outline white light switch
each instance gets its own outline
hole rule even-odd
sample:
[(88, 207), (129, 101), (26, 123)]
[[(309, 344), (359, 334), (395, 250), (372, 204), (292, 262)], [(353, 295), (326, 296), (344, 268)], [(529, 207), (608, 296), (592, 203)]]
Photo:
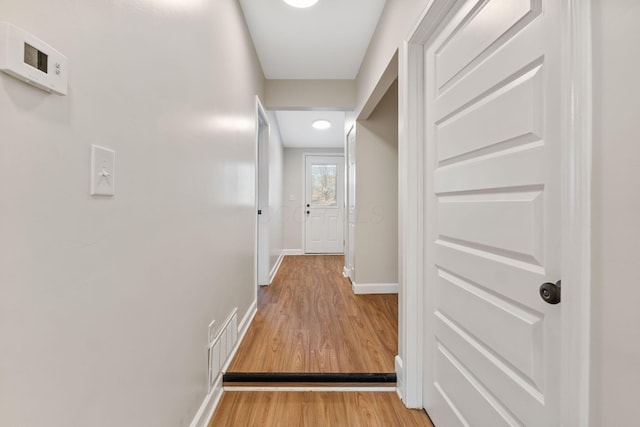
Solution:
[(96, 145), (92, 145), (91, 158), (91, 184), (90, 195), (114, 196), (115, 192), (114, 184), (115, 182), (115, 151), (102, 147)]

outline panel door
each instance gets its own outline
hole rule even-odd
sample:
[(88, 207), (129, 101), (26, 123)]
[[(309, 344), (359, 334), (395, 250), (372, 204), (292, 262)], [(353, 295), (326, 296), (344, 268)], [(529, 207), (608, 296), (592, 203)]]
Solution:
[(344, 156), (314, 156), (308, 155), (306, 159), (305, 176), (306, 199), (305, 216), (305, 253), (343, 253), (344, 217)]
[(424, 405), (436, 425), (446, 427), (559, 426), (560, 371), (560, 305), (546, 304), (539, 295), (540, 284), (560, 280), (560, 206), (559, 202), (560, 142), (560, 29), (557, 9), (561, 3), (554, 0), (468, 0), (442, 24), (442, 30), (425, 46), (426, 192), (427, 216), (426, 225), (426, 352)]

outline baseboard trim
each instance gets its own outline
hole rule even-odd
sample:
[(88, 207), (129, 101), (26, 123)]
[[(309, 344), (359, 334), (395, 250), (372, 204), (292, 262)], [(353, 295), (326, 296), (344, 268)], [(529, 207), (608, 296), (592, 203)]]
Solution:
[(223, 366), (221, 370), (223, 376), (238, 350), (247, 332), (249, 327), (257, 312), (257, 301), (254, 301), (241, 321), (238, 328), (238, 339), (234, 348)]
[(359, 295), (366, 294), (397, 294), (399, 290), (399, 283), (380, 283), (362, 284), (352, 283), (352, 290), (355, 294)]
[(402, 358), (398, 355), (396, 355), (394, 360), (395, 362), (396, 380), (397, 378), (396, 386), (397, 384), (396, 392), (401, 401), (403, 401), (403, 396), (402, 392), (404, 385), (404, 372)]
[(287, 255), (291, 256), (304, 255), (304, 251), (301, 249), (284, 249), (282, 252), (283, 256), (287, 256)]
[(223, 394), (222, 379), (222, 375), (219, 375), (212, 390), (205, 398), (196, 415), (190, 425), (190, 427), (207, 427), (218, 405)]
[(218, 377), (212, 390), (205, 398), (194, 418), (189, 427), (207, 427), (216, 409), (223, 394), (223, 379), (224, 373), (233, 359), (238, 349), (246, 334), (250, 324), (257, 312), (257, 300), (254, 300), (242, 319), (238, 327), (238, 338), (235, 346), (221, 370), (221, 374)]
[(254, 300), (249, 308), (243, 317), (238, 327), (238, 337), (239, 335), (238, 344), (243, 339), (248, 327), (255, 316), (257, 312), (257, 300)]
[(284, 258), (285, 254), (284, 249), (279, 256), (275, 264), (270, 273), (269, 282), (269, 284), (271, 284), (276, 276), (279, 269)]

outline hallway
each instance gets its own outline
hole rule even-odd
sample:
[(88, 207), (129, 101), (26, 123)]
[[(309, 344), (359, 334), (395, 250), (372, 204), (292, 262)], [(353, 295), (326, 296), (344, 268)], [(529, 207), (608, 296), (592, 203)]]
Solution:
[[(238, 392), (223, 382), (223, 371), (328, 374), (374, 372), (395, 375), (387, 384), (411, 407), (426, 409), (436, 425), (563, 427), (627, 426), (640, 417), (635, 390), (640, 381), (640, 341), (625, 333), (640, 324), (638, 274), (640, 192), (632, 190), (640, 178), (640, 78), (639, 0), (377, 0), (319, 1), (310, 9), (295, 8), (281, 0), (148, 0), (86, 1), (0, 0), (0, 339), (0, 426), (207, 427), (219, 403), (236, 405), (238, 416), (279, 419), (262, 402), (290, 407), (293, 417), (332, 418), (326, 411), (378, 408), (370, 383), (347, 395), (321, 390), (303, 395)], [(307, 250), (304, 155), (338, 154), (346, 147), (348, 173), (345, 234), (347, 269), (356, 292), (401, 290), (393, 303), (363, 295), (375, 320), (365, 324), (336, 257), (308, 257), (303, 261), (331, 268), (321, 274), (339, 286), (331, 291), (286, 260), (273, 286), (258, 290), (256, 262), (268, 260), (268, 278), (285, 255), (301, 255)], [(321, 119), (331, 122), (340, 139), (331, 147), (306, 148), (316, 140), (287, 133), (276, 112), (318, 114), (301, 124), (301, 134), (324, 134), (312, 124)], [(259, 151), (269, 154), (267, 211), (260, 204)], [(260, 104), (269, 115), (269, 144), (260, 146)], [(269, 224), (268, 240), (258, 238), (259, 222)], [(382, 192), (397, 193), (397, 204), (381, 201)], [(258, 243), (267, 241), (267, 258), (258, 256)], [(266, 29), (263, 37), (252, 31), (255, 23)], [(335, 124), (326, 112), (344, 115)], [(385, 221), (399, 225), (373, 230)], [(240, 336), (246, 340), (235, 361)], [(253, 398), (255, 410), (240, 402)], [(374, 251), (377, 244), (392, 255)], [(281, 301), (294, 308), (284, 313)]]
[(343, 256), (316, 256), (286, 256), (272, 285), (258, 289), (258, 311), (238, 351), (227, 372), (364, 373), (394, 373), (394, 357), (397, 353), (398, 319), (398, 295), (353, 295), (349, 281), (342, 276)]
[[(406, 409), (393, 389), (395, 383), (394, 360), (397, 349), (398, 295), (354, 295), (350, 282), (342, 276), (343, 255), (286, 256), (272, 285), (258, 289), (258, 311), (225, 375), (224, 385), (226, 389), (208, 427), (227, 426), (374, 426), (432, 426), (424, 410)], [(372, 384), (353, 380), (359, 376), (349, 374), (380, 374), (392, 378), (392, 382)], [(327, 380), (329, 376), (340, 379), (344, 375), (348, 383), (338, 383)], [(255, 379), (256, 372), (269, 379), (264, 382)], [(243, 375), (252, 375), (253, 381), (242, 382)], [(300, 382), (301, 377), (312, 380)]]

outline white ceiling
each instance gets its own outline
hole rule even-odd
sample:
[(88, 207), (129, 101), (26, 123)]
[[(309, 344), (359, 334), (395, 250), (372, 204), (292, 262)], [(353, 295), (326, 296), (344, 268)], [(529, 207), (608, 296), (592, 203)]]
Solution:
[[(345, 113), (338, 111), (276, 111), (276, 116), (280, 131), (284, 147), (322, 147), (333, 148), (337, 147), (344, 148), (344, 133)], [(320, 130), (314, 129), (311, 125), (314, 120), (323, 119), (330, 121), (332, 125), (330, 129)]]
[[(266, 79), (355, 79), (386, 0), (320, 0), (314, 6), (304, 9), (295, 8), (286, 4), (283, 0), (239, 0)], [(344, 147), (345, 112), (287, 111), (277, 111), (276, 115), (284, 147)], [(332, 122), (332, 128), (322, 131), (313, 129), (310, 123), (319, 118), (326, 118)]]
[(314, 6), (304, 9), (295, 8), (286, 4), (281, 0), (239, 0), (265, 75), (266, 79), (355, 79), (363, 58), (384, 6), (386, 0), (320, 0)]

